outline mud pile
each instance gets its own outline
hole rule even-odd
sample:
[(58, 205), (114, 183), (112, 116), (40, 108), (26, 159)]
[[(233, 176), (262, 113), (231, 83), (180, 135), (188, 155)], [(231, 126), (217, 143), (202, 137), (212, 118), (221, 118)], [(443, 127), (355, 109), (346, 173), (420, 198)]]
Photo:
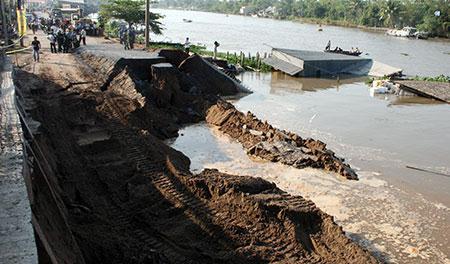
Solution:
[(114, 103), (119, 105), (123, 103), (121, 98), (125, 97), (137, 101), (138, 104), (127, 106), (128, 110), (124, 117), (129, 124), (136, 128), (147, 131), (161, 139), (165, 139), (178, 136), (178, 129), (182, 124), (193, 123), (203, 120), (207, 109), (218, 100), (215, 89), (198, 88), (189, 76), (181, 71), (174, 65), (166, 62), (166, 58), (158, 57), (145, 60), (141, 59), (136, 60), (130, 59), (116, 59), (105, 56), (98, 56), (88, 52), (81, 52), (80, 56), (81, 62), (88, 65), (89, 76), (96, 76), (100, 81), (98, 85), (102, 91), (117, 99)]
[[(227, 175), (214, 170), (206, 170), (196, 176), (189, 172), (189, 159), (181, 153), (167, 146), (161, 139), (170, 136), (167, 125), (172, 125), (175, 129), (182, 122), (199, 118), (213, 102), (208, 95), (189, 94), (181, 79), (172, 77), (181, 74), (176, 67), (159, 62), (148, 67), (149, 79), (139, 79), (130, 66), (122, 67), (112, 75), (99, 74), (118, 67), (101, 58), (93, 58), (89, 66), (69, 56), (64, 64), (77, 65), (76, 71), (55, 61), (58, 56), (47, 55), (48, 66), (35, 69), (31, 66), (15, 72), (15, 81), (19, 95), (18, 102), (25, 133), (28, 161), (25, 170), (29, 175), (33, 221), (36, 231), (41, 261), (50, 260), (56, 263), (377, 263), (376, 259), (345, 236), (341, 228), (333, 222), (333, 218), (314, 206), (312, 202), (301, 197), (288, 195), (273, 184), (259, 178)], [(224, 125), (230, 117), (224, 118), (220, 111), (209, 110), (208, 119)], [(81, 80), (78, 84), (69, 85), (57, 75), (63, 70), (72, 79)], [(214, 107), (222, 109), (233, 110), (226, 104), (222, 103)], [(311, 150), (319, 142), (305, 143)], [(262, 128), (246, 121), (255, 130)], [(247, 139), (257, 141), (245, 133)], [(194, 112), (198, 108), (198, 117)]]
[(220, 131), (238, 140), (246, 150), (248, 155), (255, 156), (269, 161), (281, 163), (298, 168), (313, 167), (335, 172), (351, 180), (357, 180), (358, 178), (354, 170), (348, 164), (344, 163), (344, 159), (336, 157), (334, 152), (326, 148), (326, 144), (320, 141), (309, 138), (304, 139), (294, 133), (275, 128), (266, 122), (263, 122), (257, 118), (250, 112), (246, 114), (239, 111), (231, 104), (224, 101), (220, 101), (207, 111), (206, 122), (220, 127)]

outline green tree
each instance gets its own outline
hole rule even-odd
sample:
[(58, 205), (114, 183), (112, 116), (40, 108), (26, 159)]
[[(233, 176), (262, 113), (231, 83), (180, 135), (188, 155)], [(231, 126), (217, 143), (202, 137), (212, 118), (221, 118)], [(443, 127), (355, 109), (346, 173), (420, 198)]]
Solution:
[[(392, 27), (414, 26), (438, 36), (449, 37), (450, 33), (450, 20), (449, 16), (450, 10), (449, 0), (160, 0), (158, 3), (160, 7), (176, 7), (230, 13), (238, 13), (241, 6), (251, 7), (257, 12), (261, 11), (270, 6), (275, 6), (277, 11), (274, 17), (279, 18), (294, 19), (298, 17), (318, 19), (324, 23), (334, 21), (347, 22), (343, 24), (364, 25), (378, 27)], [(434, 14), (439, 10), (439, 15)]]
[[(133, 23), (143, 23), (145, 19), (145, 0), (105, 0), (100, 6), (100, 16), (107, 20), (112, 18), (121, 19), (125, 20), (130, 26)], [(156, 34), (162, 34), (162, 24), (158, 20), (162, 18), (163, 16), (159, 14), (150, 12), (150, 30)]]
[(395, 27), (397, 21), (399, 21), (399, 15), (401, 11), (401, 2), (396, 0), (386, 0), (388, 1), (381, 2), (380, 11), (380, 20), (382, 20), (383, 21), (385, 26), (391, 27)]

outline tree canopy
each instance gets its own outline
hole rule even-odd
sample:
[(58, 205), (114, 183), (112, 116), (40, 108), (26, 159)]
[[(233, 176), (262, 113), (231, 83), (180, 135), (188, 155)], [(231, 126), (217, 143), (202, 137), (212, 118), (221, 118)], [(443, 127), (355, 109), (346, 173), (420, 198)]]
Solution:
[[(144, 23), (145, 17), (145, 0), (105, 0), (100, 6), (100, 11), (99, 13), (102, 18), (106, 20), (113, 18), (126, 20), (125, 21), (130, 24), (133, 23)], [(162, 25), (160, 21), (157, 21), (163, 17), (163, 16), (157, 13), (150, 12), (150, 30), (156, 34), (162, 34)]]
[[(379, 27), (400, 28), (406, 26), (413, 26), (417, 27), (421, 30), (427, 31), (435, 35), (446, 37), (450, 37), (450, 19), (449, 15), (450, 11), (450, 5), (448, 0), (233, 0), (226, 1), (220, 0), (159, 0), (159, 7), (176, 7), (226, 13), (239, 13), (240, 8), (244, 6), (250, 8), (255, 13), (263, 14), (266, 16), (281, 19), (311, 19), (323, 23), (327, 23), (340, 22), (334, 24), (349, 25), (362, 25), (372, 27)], [(276, 11), (268, 14), (263, 12), (270, 7), (275, 7)]]

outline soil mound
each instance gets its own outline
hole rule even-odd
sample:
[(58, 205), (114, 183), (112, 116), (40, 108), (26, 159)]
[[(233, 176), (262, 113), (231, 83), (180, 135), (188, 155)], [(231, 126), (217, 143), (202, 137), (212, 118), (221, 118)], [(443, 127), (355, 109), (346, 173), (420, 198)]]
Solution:
[(266, 122), (263, 122), (257, 118), (250, 112), (246, 114), (239, 111), (231, 104), (224, 101), (220, 101), (207, 111), (206, 122), (220, 127), (220, 131), (238, 140), (246, 150), (248, 155), (255, 156), (273, 162), (278, 162), (298, 168), (308, 167), (319, 168), (329, 171), (335, 172), (351, 180), (358, 180), (357, 176), (354, 170), (348, 164), (344, 163), (344, 159), (336, 157), (334, 153), (326, 148), (326, 144), (320, 141), (309, 138), (304, 139), (293, 133), (275, 128)]

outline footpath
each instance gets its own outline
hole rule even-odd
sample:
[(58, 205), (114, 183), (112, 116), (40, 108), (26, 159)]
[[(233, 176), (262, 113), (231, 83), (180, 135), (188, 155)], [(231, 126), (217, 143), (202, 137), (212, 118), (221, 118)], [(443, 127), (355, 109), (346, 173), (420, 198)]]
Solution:
[(25, 184), (22, 174), (23, 162), (23, 155), (21, 127), (18, 115), (15, 106), (14, 99), (15, 95), (13, 82), (11, 77), (12, 71), (12, 66), (7, 58), (0, 58), (0, 167), (0, 263), (4, 264), (15, 263), (25, 264), (32, 263), (37, 263), (37, 257), (36, 248), (31, 220), (31, 211)]

